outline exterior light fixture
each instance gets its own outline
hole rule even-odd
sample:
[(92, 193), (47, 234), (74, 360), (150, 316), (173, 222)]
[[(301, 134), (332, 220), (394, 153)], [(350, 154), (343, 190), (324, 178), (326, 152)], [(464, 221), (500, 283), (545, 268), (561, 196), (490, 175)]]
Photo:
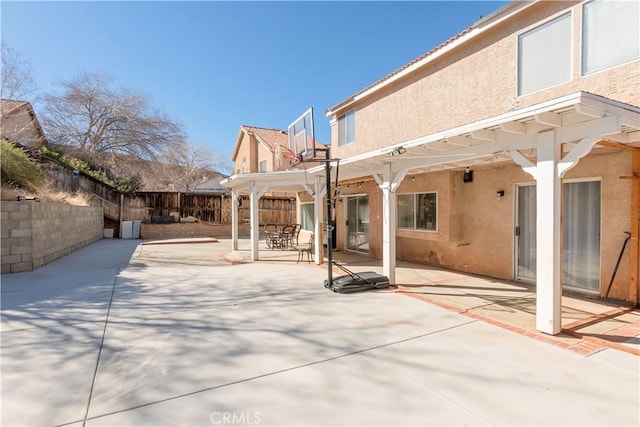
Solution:
[(389, 152), (389, 156), (393, 157), (401, 155), (405, 153), (406, 153), (407, 149), (402, 146), (399, 147)]
[(464, 183), (468, 183), (473, 182), (473, 172), (468, 166), (467, 168), (463, 175), (463, 181)]
[(502, 198), (505, 194), (505, 191), (503, 190), (498, 190), (497, 193), (498, 198)]

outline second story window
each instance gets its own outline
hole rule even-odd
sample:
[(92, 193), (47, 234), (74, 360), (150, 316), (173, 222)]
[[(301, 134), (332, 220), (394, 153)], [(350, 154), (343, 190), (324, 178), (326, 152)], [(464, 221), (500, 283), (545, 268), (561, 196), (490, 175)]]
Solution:
[(582, 75), (595, 72), (636, 59), (640, 56), (640, 3), (636, 1), (611, 1), (595, 0), (584, 4), (583, 8), (582, 33)]
[(267, 172), (267, 160), (261, 160), (259, 163), (259, 172)]
[(571, 25), (571, 14), (567, 13), (520, 35), (518, 39), (518, 69), (517, 73), (518, 85), (518, 95), (522, 95), (551, 87), (570, 80), (571, 76), (572, 46)]
[(247, 173), (247, 162), (246, 158), (247, 157), (243, 158), (242, 165), (242, 173)]
[(355, 110), (352, 110), (347, 113), (343, 115), (338, 118), (338, 144), (339, 146), (351, 143), (355, 141)]

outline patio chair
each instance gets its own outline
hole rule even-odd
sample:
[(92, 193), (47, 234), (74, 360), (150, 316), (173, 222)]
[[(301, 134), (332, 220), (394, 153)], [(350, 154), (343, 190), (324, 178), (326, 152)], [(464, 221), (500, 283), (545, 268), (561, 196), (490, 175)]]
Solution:
[(285, 225), (282, 229), (281, 234), (282, 238), (281, 239), (281, 249), (286, 249), (292, 246), (293, 240), (293, 236), (295, 228), (295, 226), (291, 225)]
[(263, 234), (266, 244), (269, 249), (273, 249), (274, 236), (278, 233), (278, 228), (275, 224), (267, 223), (269, 224), (265, 224), (263, 230)]
[(299, 242), (298, 240), (301, 229), (301, 224), (295, 224), (292, 238), (292, 245), (296, 246), (296, 248), (299, 244)]
[(314, 236), (312, 233), (307, 244), (303, 246), (297, 248), (298, 252), (298, 256), (297, 263), (304, 259), (304, 254), (306, 254), (308, 263), (310, 263), (315, 260), (313, 257), (315, 245), (314, 242)]

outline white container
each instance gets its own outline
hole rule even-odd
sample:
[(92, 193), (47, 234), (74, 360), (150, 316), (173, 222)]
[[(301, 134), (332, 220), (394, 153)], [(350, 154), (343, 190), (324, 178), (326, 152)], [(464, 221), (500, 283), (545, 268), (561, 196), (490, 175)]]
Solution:
[(112, 228), (107, 228), (103, 229), (103, 237), (106, 238), (113, 238), (114, 236), (114, 229)]
[(133, 221), (122, 221), (121, 224), (121, 238), (124, 239), (132, 239), (133, 237)]
[(141, 220), (133, 220), (132, 223), (132, 238), (134, 239), (138, 239), (140, 238), (141, 228)]

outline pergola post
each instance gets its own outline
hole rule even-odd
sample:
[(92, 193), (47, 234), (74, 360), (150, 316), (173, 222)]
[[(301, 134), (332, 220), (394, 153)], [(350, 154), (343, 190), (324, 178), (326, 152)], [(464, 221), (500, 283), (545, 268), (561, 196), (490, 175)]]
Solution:
[(395, 284), (396, 272), (396, 235), (397, 213), (397, 197), (396, 190), (406, 175), (407, 170), (401, 170), (394, 174), (391, 169), (391, 163), (386, 163), (383, 167), (382, 174), (373, 176), (382, 192), (383, 201), (382, 205), (383, 229), (382, 249), (383, 257), (383, 274), (388, 277), (391, 284)]
[(561, 144), (556, 142), (555, 130), (539, 133), (537, 144), (537, 165), (536, 169), (537, 191), (537, 225), (536, 239), (537, 245), (536, 254), (537, 258), (536, 269), (536, 329), (542, 332), (554, 335), (560, 333), (562, 325), (562, 316), (561, 305), (562, 295), (561, 272), (561, 249), (562, 235), (561, 212), (561, 201), (562, 187), (560, 175), (558, 171), (558, 164), (561, 159)]
[(259, 200), (263, 193), (262, 189), (256, 186), (255, 181), (251, 181), (250, 192), (250, 220), (251, 260), (257, 261), (259, 258), (259, 216), (258, 214)]
[(232, 244), (233, 250), (238, 250), (238, 237), (239, 233), (238, 228), (238, 200), (239, 194), (232, 190), (231, 195), (231, 223)]

